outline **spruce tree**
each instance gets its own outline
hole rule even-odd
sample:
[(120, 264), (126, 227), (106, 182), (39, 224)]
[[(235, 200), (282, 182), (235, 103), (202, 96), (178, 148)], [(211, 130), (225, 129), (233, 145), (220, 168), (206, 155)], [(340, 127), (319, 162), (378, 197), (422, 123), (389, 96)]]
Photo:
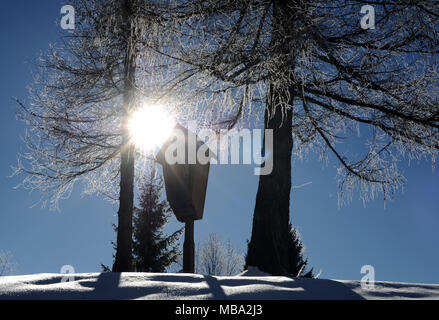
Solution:
[(292, 276), (296, 277), (300, 277), (313, 278), (313, 271), (312, 267), (309, 271), (305, 271), (308, 264), (308, 259), (304, 257), (304, 247), (301, 239), (297, 229), (293, 227), (290, 222), (289, 226), (289, 230), (288, 247), (290, 261), (289, 266), (290, 266), (289, 273)]
[[(288, 251), (289, 259), (289, 268), (286, 275), (294, 277), (298, 277), (313, 278), (314, 276), (313, 272), (313, 268), (307, 271), (306, 271), (308, 264), (308, 259), (304, 255), (304, 246), (299, 233), (295, 227), (294, 228), (290, 222), (289, 227), (288, 238), (286, 247)], [(248, 269), (247, 255), (246, 254), (244, 269)], [(247, 246), (249, 245), (249, 241), (247, 239)]]
[(163, 186), (163, 180), (161, 176), (157, 176), (155, 169), (152, 169), (150, 175), (145, 177), (145, 181), (140, 185), (139, 207), (134, 209), (133, 224), (133, 259), (135, 271), (140, 272), (165, 272), (168, 266), (176, 262), (181, 253), (179, 250), (177, 242), (183, 230), (183, 228), (168, 236), (164, 235), (162, 229), (166, 225), (171, 214), (171, 209), (168, 202), (162, 198)]

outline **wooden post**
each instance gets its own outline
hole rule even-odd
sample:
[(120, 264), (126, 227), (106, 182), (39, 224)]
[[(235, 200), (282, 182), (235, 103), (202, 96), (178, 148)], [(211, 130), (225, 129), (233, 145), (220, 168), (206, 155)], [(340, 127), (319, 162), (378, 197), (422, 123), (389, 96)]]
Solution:
[(183, 248), (183, 272), (186, 273), (194, 273), (194, 220), (191, 220), (185, 223), (185, 236)]

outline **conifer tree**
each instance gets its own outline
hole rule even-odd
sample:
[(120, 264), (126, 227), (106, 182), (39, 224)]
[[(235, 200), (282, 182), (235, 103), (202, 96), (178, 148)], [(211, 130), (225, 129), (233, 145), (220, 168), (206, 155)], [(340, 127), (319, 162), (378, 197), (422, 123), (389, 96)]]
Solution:
[(313, 270), (312, 268), (308, 271), (305, 270), (308, 264), (308, 259), (304, 257), (304, 247), (301, 239), (297, 229), (293, 227), (290, 222), (290, 226), (288, 246), (290, 261), (290, 268), (289, 272), (291, 276), (297, 277), (301, 277), (312, 278), (313, 276)]
[(170, 235), (164, 235), (162, 229), (167, 223), (170, 216), (171, 210), (167, 201), (162, 198), (163, 186), (163, 180), (161, 176), (158, 176), (155, 169), (151, 169), (150, 174), (145, 179), (140, 188), (139, 207), (134, 209), (133, 224), (133, 260), (135, 270), (139, 272), (165, 272), (167, 267), (176, 261), (181, 254), (177, 242), (183, 230), (183, 228)]

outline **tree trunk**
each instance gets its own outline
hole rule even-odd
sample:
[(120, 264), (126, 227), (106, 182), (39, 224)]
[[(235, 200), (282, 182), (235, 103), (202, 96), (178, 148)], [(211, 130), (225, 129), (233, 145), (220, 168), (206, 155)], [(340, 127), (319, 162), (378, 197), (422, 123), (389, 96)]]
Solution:
[[(290, 269), (289, 262), (288, 242), (289, 222), (289, 213), (291, 182), (291, 161), (293, 141), (291, 132), (292, 118), (292, 109), (284, 110), (284, 117), (282, 120), (282, 111), (278, 109), (272, 118), (268, 119), (267, 111), (265, 118), (265, 129), (273, 129), (273, 150), (271, 150), (273, 159), (273, 172), (269, 175), (260, 175), (253, 220), (252, 235), (249, 243), (246, 266), (257, 266), (260, 270), (275, 275), (287, 275)], [(276, 100), (276, 91), (269, 93)]]
[(118, 214), (117, 241), (115, 260), (112, 272), (123, 272), (132, 271), (132, 228), (133, 199), (134, 177), (134, 157), (133, 146), (127, 143), (125, 148), (121, 152), (120, 175), (120, 198)]
[[(273, 159), (273, 170), (271, 175), (260, 175), (254, 214), (251, 239), (249, 243), (246, 261), (246, 266), (257, 266), (260, 270), (275, 275), (287, 275), (290, 269), (288, 248), (290, 192), (291, 188), (291, 160), (293, 143), (292, 134), (292, 122), (293, 90), (289, 90), (290, 95), (286, 95), (288, 84), (284, 85), (277, 83), (276, 75), (272, 75), (273, 82), (269, 85), (265, 117), (265, 129), (273, 129), (273, 147), (271, 151)], [(274, 53), (285, 53), (288, 48), (285, 28), (292, 23), (288, 19), (289, 15), (282, 2), (274, 2), (273, 15), (273, 32), (271, 44)]]
[(129, 130), (127, 124), (129, 115), (135, 100), (135, 82), (136, 60), (137, 55), (135, 43), (131, 29), (133, 28), (132, 21), (133, 14), (131, 4), (131, 0), (124, 0), (122, 9), (126, 27), (125, 32), (127, 43), (124, 67), (124, 89), (123, 100), (122, 139), (120, 167), (120, 188), (118, 218), (117, 239), (115, 260), (112, 270), (114, 272), (124, 272), (133, 270), (132, 259), (132, 232), (133, 228), (132, 224), (134, 187), (134, 147), (131, 141)]

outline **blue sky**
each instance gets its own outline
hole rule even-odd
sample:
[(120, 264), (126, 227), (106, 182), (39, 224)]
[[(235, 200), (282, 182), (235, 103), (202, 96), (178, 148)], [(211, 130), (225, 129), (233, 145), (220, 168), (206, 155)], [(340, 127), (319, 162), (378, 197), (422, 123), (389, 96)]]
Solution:
[[(31, 206), (39, 199), (38, 193), (30, 194), (22, 189), (12, 189), (20, 180), (8, 177), (11, 173), (10, 166), (15, 164), (17, 152), (25, 150), (20, 138), (24, 131), (24, 125), (15, 119), (16, 106), (11, 97), (15, 96), (25, 100), (27, 96), (26, 86), (31, 83), (30, 67), (26, 60), (35, 59), (61, 31), (55, 22), (60, 16), (61, 3), (56, 0), (34, 1), (6, 0), (0, 2), (0, 12), (1, 74), (0, 79), (1, 127), (0, 190), (1, 198), (0, 221), (0, 250), (9, 251), (13, 254), (20, 274), (48, 272), (59, 272), (62, 266), (68, 264), (74, 266), (76, 272), (99, 272), (101, 263), (111, 265), (113, 249), (110, 242), (116, 238), (111, 226), (116, 220), (117, 208), (98, 198), (80, 196), (80, 190), (75, 190), (70, 199), (61, 202), (59, 213)], [(439, 256), (436, 249), (439, 242), (439, 201), (439, 177), (437, 171), (433, 173), (430, 161), (414, 162), (410, 166), (400, 163), (408, 181), (403, 192), (399, 192), (393, 201), (385, 207), (381, 198), (364, 206), (357, 193), (350, 205), (338, 209), (335, 163), (333, 158), (325, 168), (316, 158), (312, 157), (305, 161), (293, 161), (293, 185), (309, 184), (301, 188), (293, 188), (291, 196), (291, 214), (293, 223), (298, 227), (306, 246), (310, 264), (318, 271), (322, 269), (322, 278), (346, 279), (361, 279), (360, 269), (364, 265), (374, 265), (377, 280), (439, 283)], [(211, 166), (204, 218), (195, 225), (196, 241), (206, 238), (209, 233), (215, 233), (225, 240), (229, 238), (242, 253), (246, 252), (246, 240), (250, 238), (252, 218), (258, 180), (253, 174), (253, 166), (243, 165)], [(181, 225), (173, 219), (166, 230), (174, 230)]]

